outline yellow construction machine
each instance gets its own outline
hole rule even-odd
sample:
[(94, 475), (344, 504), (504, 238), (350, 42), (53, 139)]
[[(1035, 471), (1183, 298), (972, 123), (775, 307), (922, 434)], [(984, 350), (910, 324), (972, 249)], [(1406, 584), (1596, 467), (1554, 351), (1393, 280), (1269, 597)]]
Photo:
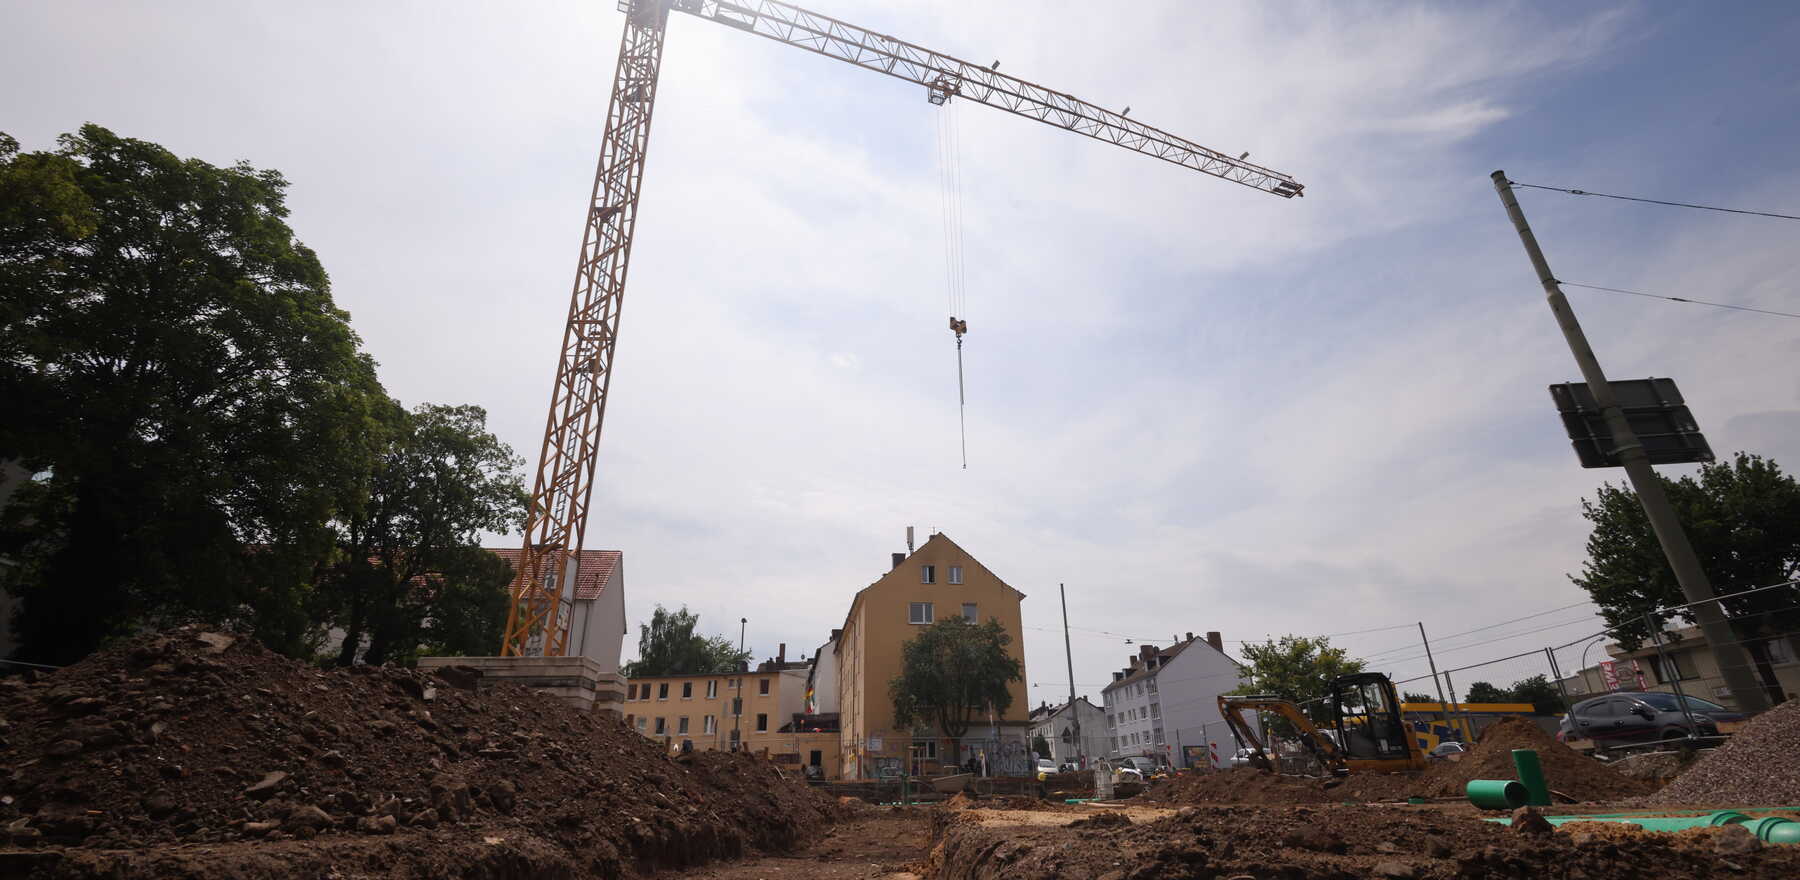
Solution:
[(1245, 718), (1245, 711), (1273, 712), (1297, 729), (1301, 742), (1331, 775), (1342, 776), (1352, 772), (1393, 772), (1424, 769), (1427, 761), (1403, 717), (1400, 700), (1391, 681), (1382, 673), (1361, 673), (1333, 678), (1327, 695), (1332, 721), (1326, 730), (1319, 729), (1295, 703), (1268, 695), (1218, 696), (1219, 710), (1242, 748), (1248, 751), (1251, 764), (1264, 769), (1276, 770), (1278, 758), (1268, 746), (1265, 737)]

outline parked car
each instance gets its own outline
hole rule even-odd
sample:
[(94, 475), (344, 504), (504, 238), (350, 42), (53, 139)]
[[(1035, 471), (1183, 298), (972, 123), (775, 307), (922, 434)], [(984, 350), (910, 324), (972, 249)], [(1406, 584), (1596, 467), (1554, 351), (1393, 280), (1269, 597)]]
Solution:
[(1459, 756), (1467, 751), (1465, 744), (1455, 741), (1443, 741), (1431, 749), (1427, 754), (1428, 759), (1449, 760), (1457, 760), (1453, 756)]
[(1252, 758), (1253, 752), (1248, 748), (1239, 748), (1231, 757), (1226, 760), (1227, 768), (1245, 767), (1252, 766)]
[(1120, 766), (1132, 768), (1139, 773), (1141, 777), (1147, 779), (1159, 769), (1157, 761), (1153, 757), (1143, 756), (1128, 756), (1120, 759)]
[(1591, 741), (1596, 749), (1659, 742), (1673, 742), (1696, 736), (1718, 736), (1717, 723), (1743, 721), (1742, 714), (1712, 702), (1694, 697), (1686, 697), (1688, 711), (1684, 713), (1680, 699), (1673, 694), (1657, 692), (1619, 692), (1596, 697), (1577, 703), (1562, 720), (1558, 738), (1563, 740), (1582, 739)]
[(1045, 758), (1041, 758), (1037, 760), (1035, 769), (1038, 774), (1052, 774), (1058, 772), (1055, 764), (1052, 760)]
[(1080, 767), (1076, 762), (1065, 762), (1058, 767), (1058, 772), (1069, 773), (1074, 773), (1082, 771)]

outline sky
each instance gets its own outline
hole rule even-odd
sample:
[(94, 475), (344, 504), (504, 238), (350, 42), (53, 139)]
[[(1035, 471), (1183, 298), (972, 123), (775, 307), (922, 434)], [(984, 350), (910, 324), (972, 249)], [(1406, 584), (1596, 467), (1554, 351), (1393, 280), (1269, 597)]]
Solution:
[[(1021, 592), (1032, 703), (1068, 693), (1057, 586), (1066, 584), (1075, 688), (1094, 697), (1140, 643), (1220, 630), (1230, 649), (1275, 635), (1322, 635), (1402, 679), (1425, 673), (1415, 623), (1432, 635), (1439, 667), (1458, 667), (1578, 639), (1601, 625), (1567, 577), (1585, 558), (1580, 500), (1623, 473), (1579, 468), (1545, 386), (1580, 379), (1489, 178), (1796, 214), (1799, 207), (1800, 13), (1789, 4), (1135, 3), (1130, 16), (1104, 4), (815, 1), (817, 11), (1030, 80), (1295, 176), (1307, 196), (1288, 201), (973, 103), (932, 107), (919, 87), (683, 15), (671, 17), (587, 545), (625, 552), (628, 660), (654, 605), (687, 606), (706, 632), (745, 638), (756, 656), (812, 654), (904, 543), (905, 526), (945, 533)], [(405, 403), (479, 404), (499, 436), (535, 465), (623, 19), (613, 3), (111, 2), (9, 2), (0, 16), (0, 128), (35, 150), (88, 121), (218, 164), (244, 160), (285, 174), (296, 235), (319, 253), (388, 390)], [(1571, 288), (1569, 296), (1611, 378), (1675, 377), (1715, 451), (1751, 450), (1800, 468), (1800, 321)], [(1793, 223), (1524, 190), (1519, 197), (1559, 278), (1791, 312), (1800, 275)], [(961, 468), (937, 132), (950, 113), (960, 134), (968, 469)], [(1456, 674), (1503, 683), (1548, 670), (1527, 656)]]

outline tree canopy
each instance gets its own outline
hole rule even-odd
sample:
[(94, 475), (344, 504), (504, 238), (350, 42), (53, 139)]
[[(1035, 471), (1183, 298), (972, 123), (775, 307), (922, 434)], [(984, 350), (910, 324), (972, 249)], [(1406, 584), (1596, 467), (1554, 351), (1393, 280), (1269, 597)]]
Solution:
[(1289, 634), (1263, 643), (1244, 643), (1242, 651), (1252, 681), (1234, 690), (1236, 694), (1267, 694), (1281, 697), (1297, 704), (1316, 722), (1331, 721), (1331, 707), (1323, 701), (1311, 702), (1329, 694), (1331, 681), (1336, 677), (1364, 671), (1365, 662), (1350, 657), (1344, 649), (1331, 647), (1327, 637), (1306, 637)]
[(627, 677), (693, 674), (733, 671), (738, 664), (749, 660), (749, 651), (740, 651), (724, 636), (703, 636), (696, 633), (699, 617), (685, 608), (672, 612), (657, 604), (650, 623), (640, 625), (639, 658), (625, 665), (622, 673)]
[(492, 653), (500, 642), (512, 570), (506, 562), (480, 547), (479, 534), (509, 530), (521, 520), (527, 500), (519, 474), (523, 463), (508, 446), (486, 430), (486, 411), (474, 406), (423, 405), (407, 413), (394, 404), (387, 413), (390, 440), (370, 471), (364, 503), (333, 522), (338, 551), (319, 577), (319, 600), (346, 634), (337, 662), (352, 664), (367, 638), (365, 662), (377, 664), (424, 649), (436, 654)]
[(1463, 696), (1465, 701), (1471, 703), (1531, 703), (1534, 711), (1543, 714), (1551, 714), (1565, 711), (1566, 707), (1556, 684), (1549, 682), (1546, 675), (1538, 674), (1514, 683), (1511, 687), (1503, 689), (1484, 681), (1472, 682)]
[(965, 735), (974, 721), (992, 711), (996, 718), (1003, 718), (1013, 699), (1009, 684), (1022, 678), (1022, 662), (1006, 650), (1012, 639), (996, 619), (977, 624), (955, 615), (923, 628), (902, 646), (902, 671), (888, 683), (897, 726), (934, 724), (943, 736), (957, 739)]
[[(1731, 458), (1702, 465), (1698, 473), (1673, 480), (1658, 474), (1671, 503), (1739, 638), (1743, 639), (1764, 684), (1775, 694), (1781, 693), (1763, 638), (1800, 629), (1800, 606), (1791, 590), (1772, 590), (1731, 598), (1733, 594), (1800, 579), (1800, 485), (1774, 461), (1741, 451)], [(1583, 515), (1593, 526), (1581, 572), (1570, 578), (1598, 604), (1612, 634), (1627, 649), (1636, 649), (1649, 635), (1644, 615), (1687, 602), (1634, 492), (1629, 487), (1603, 484), (1593, 500), (1582, 499)], [(1671, 616), (1692, 622), (1692, 614), (1684, 610)]]
[(383, 432), (376, 414), (386, 399), (345, 313), (334, 305), (321, 261), (287, 227), (282, 175), (242, 164), (222, 168), (87, 124), (52, 152), (20, 152), (16, 140), (0, 135), (0, 397), (17, 417), (0, 421), (0, 460), (14, 460), (37, 476), (14, 496), (5, 513), (5, 550), (22, 568), (11, 587), (25, 599), (15, 624), (25, 658), (68, 663), (132, 626), (189, 615), (248, 620), (262, 639), (281, 649), (296, 650), (309, 627), (304, 586), (312, 565), (331, 546), (326, 521), (354, 503)]

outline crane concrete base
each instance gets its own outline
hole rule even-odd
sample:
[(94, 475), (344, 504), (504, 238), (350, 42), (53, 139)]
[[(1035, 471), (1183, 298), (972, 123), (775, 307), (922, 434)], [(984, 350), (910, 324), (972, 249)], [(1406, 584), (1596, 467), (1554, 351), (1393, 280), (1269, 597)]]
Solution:
[(606, 673), (599, 662), (584, 656), (548, 657), (495, 656), (477, 657), (445, 656), (418, 658), (418, 669), (434, 673), (458, 686), (479, 689), (501, 682), (518, 684), (560, 699), (584, 711), (621, 715), (625, 692), (625, 679), (616, 672)]

